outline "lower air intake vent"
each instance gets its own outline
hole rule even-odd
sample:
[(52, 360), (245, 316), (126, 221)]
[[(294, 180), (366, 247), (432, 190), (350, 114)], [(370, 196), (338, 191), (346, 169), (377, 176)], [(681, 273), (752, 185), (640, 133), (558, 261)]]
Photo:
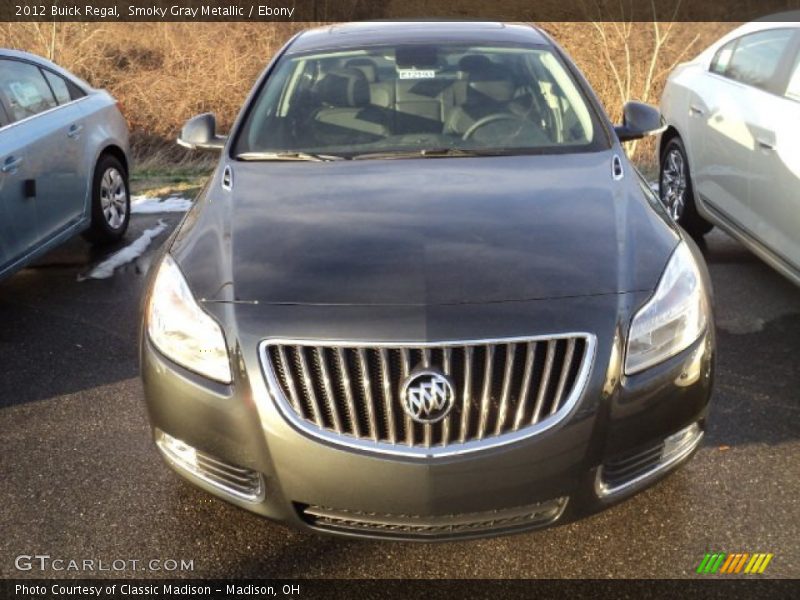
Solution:
[(653, 470), (660, 463), (663, 450), (663, 442), (657, 445), (647, 449), (604, 464), (603, 469), (603, 480), (606, 485), (611, 488), (617, 488)]
[(468, 536), (489, 531), (500, 532), (544, 526), (552, 523), (559, 518), (567, 504), (567, 498), (559, 498), (551, 501), (513, 508), (471, 513), (427, 517), (404, 514), (389, 514), (341, 509), (311, 505), (298, 505), (298, 511), (302, 519), (310, 525), (322, 529), (388, 537), (408, 538), (413, 537), (453, 537)]

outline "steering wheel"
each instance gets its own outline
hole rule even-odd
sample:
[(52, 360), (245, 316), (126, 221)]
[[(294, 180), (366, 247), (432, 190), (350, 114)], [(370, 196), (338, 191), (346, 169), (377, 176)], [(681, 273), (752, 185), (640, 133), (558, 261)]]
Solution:
[(508, 113), (493, 113), (481, 118), (470, 126), (462, 136), (462, 140), (466, 141), (471, 139), (474, 135), (476, 131), (490, 124), (502, 121), (512, 121), (519, 122), (524, 126), (526, 121), (521, 117)]

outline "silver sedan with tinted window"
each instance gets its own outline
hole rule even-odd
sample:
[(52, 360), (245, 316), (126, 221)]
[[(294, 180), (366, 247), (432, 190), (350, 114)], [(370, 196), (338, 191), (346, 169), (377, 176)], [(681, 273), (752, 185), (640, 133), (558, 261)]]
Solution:
[(119, 240), (126, 232), (130, 216), (130, 198), (128, 180), (130, 168), (128, 128), (115, 99), (105, 91), (92, 88), (89, 84), (49, 61), (27, 53), (0, 49), (0, 278), (12, 274), (45, 252), (81, 232), (92, 243), (107, 243)]

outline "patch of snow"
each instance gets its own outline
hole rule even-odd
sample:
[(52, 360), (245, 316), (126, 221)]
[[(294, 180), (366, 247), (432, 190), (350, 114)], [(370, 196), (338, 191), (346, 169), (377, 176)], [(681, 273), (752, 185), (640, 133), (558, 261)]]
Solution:
[(181, 196), (170, 196), (166, 198), (154, 197), (140, 195), (131, 197), (131, 214), (152, 214), (176, 212), (187, 212), (192, 205), (192, 200)]
[(78, 276), (78, 281), (82, 281), (88, 279), (103, 279), (111, 277), (116, 269), (123, 265), (133, 261), (144, 253), (154, 238), (161, 234), (167, 227), (167, 223), (160, 219), (156, 226), (145, 230), (139, 238), (129, 245), (113, 254), (108, 258), (97, 265), (87, 274)]
[(649, 186), (651, 190), (654, 194), (659, 195), (659, 184), (656, 180), (656, 182), (651, 182), (650, 181)]

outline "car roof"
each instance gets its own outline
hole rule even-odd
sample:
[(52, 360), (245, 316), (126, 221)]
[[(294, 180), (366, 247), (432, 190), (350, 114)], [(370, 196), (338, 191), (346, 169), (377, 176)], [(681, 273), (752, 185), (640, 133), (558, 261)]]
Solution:
[(33, 62), (61, 70), (59, 67), (47, 59), (38, 55), (18, 50), (0, 48), (0, 57), (20, 59)]
[(785, 12), (768, 15), (757, 20), (746, 23), (735, 28), (715, 41), (698, 55), (692, 62), (706, 64), (710, 63), (717, 50), (729, 42), (744, 35), (773, 29), (800, 28), (800, 11), (789, 11)]
[(791, 11), (767, 16), (740, 26), (728, 33), (724, 39), (729, 40), (739, 37), (744, 34), (773, 29), (792, 28), (796, 28), (800, 27), (800, 11)]
[(308, 30), (300, 34), (293, 42), (288, 50), (289, 53), (316, 51), (328, 51), (351, 47), (400, 44), (398, 43), (438, 43), (445, 42), (478, 43), (516, 43), (528, 45), (550, 45), (549, 39), (531, 25), (496, 22), (456, 21), (374, 21), (337, 24)]
[(68, 79), (82, 88), (87, 92), (93, 90), (92, 86), (82, 79), (51, 61), (35, 54), (22, 51), (3, 48), (0, 48), (0, 58), (8, 58), (22, 60), (31, 62), (47, 68), (55, 72)]

